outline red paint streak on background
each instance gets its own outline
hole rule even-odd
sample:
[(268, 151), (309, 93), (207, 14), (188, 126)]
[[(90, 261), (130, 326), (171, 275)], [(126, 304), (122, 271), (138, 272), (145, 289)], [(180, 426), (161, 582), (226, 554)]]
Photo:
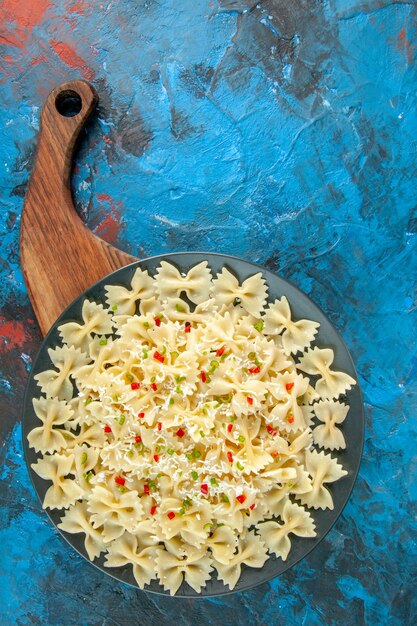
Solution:
[(101, 203), (110, 203), (110, 212), (108, 212), (97, 226), (95, 226), (94, 231), (97, 235), (102, 236), (107, 242), (114, 242), (118, 237), (121, 227), (121, 219), (122, 217), (120, 207), (121, 203), (118, 203), (119, 206), (116, 205), (112, 197), (108, 194), (104, 193), (97, 194), (97, 200)]
[(26, 341), (25, 328), (23, 322), (4, 319), (6, 318), (0, 318), (0, 350), (10, 350), (22, 347)]
[(52, 39), (50, 42), (52, 48), (62, 61), (69, 67), (76, 68), (80, 70), (83, 77), (87, 80), (93, 80), (94, 76), (94, 71), (86, 63), (83, 58), (79, 56), (71, 46), (63, 42)]
[(85, 0), (75, 0), (75, 1), (69, 4), (67, 8), (68, 12), (72, 14), (75, 13), (82, 15), (86, 12), (86, 9), (90, 7), (93, 3), (91, 1)]
[(33, 28), (42, 21), (44, 14), (50, 5), (50, 0), (3, 0), (0, 6), (0, 23), (2, 24), (3, 32), (0, 36), (0, 42), (20, 48), (22, 49)]
[(407, 36), (406, 28), (405, 27), (401, 29), (398, 35), (397, 42), (397, 47), (399, 51), (404, 51), (406, 54), (408, 63), (413, 63), (413, 51), (414, 47), (411, 43)]

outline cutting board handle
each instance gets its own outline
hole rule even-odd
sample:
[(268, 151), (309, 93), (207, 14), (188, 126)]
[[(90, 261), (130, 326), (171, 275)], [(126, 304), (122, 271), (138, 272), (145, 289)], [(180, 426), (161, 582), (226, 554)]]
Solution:
[(43, 106), (36, 156), (26, 195), (22, 214), (20, 240), (21, 262), (24, 276), (30, 299), (43, 334), (47, 332), (57, 317), (78, 295), (110, 272), (132, 262), (136, 259), (105, 242), (93, 234), (84, 224), (76, 212), (73, 204), (70, 183), (73, 154), (81, 131), (97, 105), (99, 95), (87, 81), (75, 80), (61, 85), (50, 93)]

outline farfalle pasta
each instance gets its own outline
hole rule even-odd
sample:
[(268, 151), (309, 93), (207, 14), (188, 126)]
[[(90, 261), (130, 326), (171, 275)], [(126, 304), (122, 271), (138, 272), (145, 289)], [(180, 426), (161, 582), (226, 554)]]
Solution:
[(39, 423), (28, 435), (29, 445), (40, 455), (32, 470), (49, 483), (43, 508), (64, 509), (59, 528), (68, 533), (83, 533), (86, 551), (91, 561), (104, 554), (106, 568), (129, 566), (140, 589), (155, 579), (173, 595), (184, 581), (199, 593), (213, 574), (233, 590), (244, 567), (261, 568), (270, 555), (287, 560), (293, 535), (307, 539), (315, 536), (314, 509), (333, 509), (331, 485), (348, 473), (328, 452), (346, 447), (342, 426), (349, 409), (343, 396), (356, 382), (345, 373), (332, 370), (333, 350), (314, 345), (320, 324), (311, 320), (294, 320), (286, 297), (267, 303), (268, 286), (261, 272), (241, 282), (225, 267), (214, 277), (206, 261), (184, 273), (163, 260), (154, 277), (138, 267), (129, 286), (106, 285), (106, 303), (84, 300), (80, 322), (68, 321), (58, 328), (63, 343), (48, 351), (51, 368), (34, 376), (41, 394), (32, 401)]

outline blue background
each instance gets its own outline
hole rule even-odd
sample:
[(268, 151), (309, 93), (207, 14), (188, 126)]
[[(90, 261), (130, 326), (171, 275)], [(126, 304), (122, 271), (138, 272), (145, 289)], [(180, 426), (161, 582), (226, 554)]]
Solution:
[[(383, 0), (271, 0), (257, 3), (243, 0), (134, 0), (93, 2), (86, 0), (4, 0), (1, 6), (0, 65), (0, 350), (1, 470), (0, 497), (0, 624), (6, 624), (195, 624), (413, 624), (417, 622), (416, 419), (417, 217), (416, 162), (417, 104), (417, 8), (414, 3)], [(25, 380), (41, 340), (20, 271), (18, 242), (20, 214), (35, 147), (40, 108), (48, 92), (59, 83), (80, 76), (92, 81), (100, 95), (100, 108), (84, 137), (73, 178), (76, 205), (91, 230), (139, 258), (178, 250), (209, 250), (237, 255), (263, 264), (294, 282), (321, 306), (343, 335), (355, 361), (365, 396), (367, 427), (363, 461), (353, 496), (333, 530), (312, 554), (280, 578), (245, 593), (215, 599), (179, 600), (142, 593), (108, 578), (77, 556), (50, 526), (31, 487), (22, 456), (20, 419)]]

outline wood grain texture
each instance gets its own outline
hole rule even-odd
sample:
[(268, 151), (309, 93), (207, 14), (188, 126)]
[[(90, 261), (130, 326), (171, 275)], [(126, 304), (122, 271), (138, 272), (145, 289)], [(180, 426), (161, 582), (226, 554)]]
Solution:
[[(45, 335), (55, 320), (68, 304), (82, 292), (107, 274), (137, 259), (121, 251), (94, 235), (84, 224), (76, 212), (73, 204), (70, 185), (72, 159), (78, 137), (98, 102), (98, 97), (92, 86), (85, 81), (76, 80), (63, 84), (51, 92), (43, 107), (35, 161), (25, 198), (22, 216), (20, 238), (21, 264), (30, 299), (42, 332)], [(73, 91), (81, 97), (82, 107), (78, 114), (68, 117), (61, 115), (57, 108), (57, 100)]]

